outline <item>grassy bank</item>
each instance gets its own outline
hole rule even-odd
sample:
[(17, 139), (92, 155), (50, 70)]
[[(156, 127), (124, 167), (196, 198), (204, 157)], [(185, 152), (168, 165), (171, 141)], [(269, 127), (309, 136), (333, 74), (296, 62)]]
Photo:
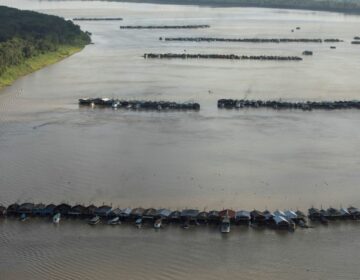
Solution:
[(40, 69), (46, 66), (53, 64), (82, 50), (84, 48), (81, 46), (68, 46), (64, 45), (59, 47), (57, 51), (50, 52), (43, 54), (38, 55), (34, 57), (27, 59), (22, 63), (17, 65), (8, 67), (4, 73), (0, 77), (0, 89), (4, 88), (3, 87), (11, 85), (16, 79)]

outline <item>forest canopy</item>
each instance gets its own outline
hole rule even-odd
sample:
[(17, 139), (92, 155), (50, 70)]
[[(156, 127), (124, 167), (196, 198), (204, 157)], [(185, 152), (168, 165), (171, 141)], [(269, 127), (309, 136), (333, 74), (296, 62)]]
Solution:
[(81, 31), (80, 27), (71, 21), (67, 21), (60, 17), (38, 13), (31, 11), (24, 11), (0, 5), (0, 76), (10, 66), (16, 65), (22, 63), (25, 59), (56, 50), (61, 46), (66, 45), (83, 47), (91, 42), (89, 33)]

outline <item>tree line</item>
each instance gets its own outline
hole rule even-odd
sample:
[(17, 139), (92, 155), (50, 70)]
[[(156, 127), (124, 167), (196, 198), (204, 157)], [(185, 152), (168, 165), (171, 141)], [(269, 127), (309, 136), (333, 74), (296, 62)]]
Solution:
[(91, 42), (90, 33), (81, 31), (80, 27), (71, 21), (67, 21), (60, 17), (38, 13), (31, 11), (24, 11), (0, 5), (0, 75), (5, 71), (7, 67), (22, 63), (25, 59), (29, 58), (52, 51), (56, 51), (61, 45), (83, 46)]

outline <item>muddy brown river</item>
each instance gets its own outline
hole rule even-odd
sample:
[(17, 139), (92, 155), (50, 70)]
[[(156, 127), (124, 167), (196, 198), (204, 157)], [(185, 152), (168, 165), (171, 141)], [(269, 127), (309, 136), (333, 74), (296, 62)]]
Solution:
[[(60, 1), (2, 0), (0, 4), (58, 15), (70, 19), (76, 17), (123, 17), (124, 21), (78, 22), (84, 30), (92, 32), (93, 45), (65, 60), (22, 78), (0, 92), (0, 204), (28, 201), (109, 204), (122, 207), (166, 207), (177, 209), (190, 207), (205, 210), (228, 208), (239, 209), (306, 209), (312, 206), (321, 207), (360, 206), (359, 180), (360, 174), (360, 110), (327, 111), (219, 110), (215, 107), (218, 98), (278, 99), (293, 101), (359, 99), (360, 79), (359, 46), (350, 44), (353, 37), (359, 35), (360, 16), (333, 13), (249, 8), (224, 8), (87, 1)], [(228, 236), (222, 236), (216, 227), (199, 227), (186, 231), (176, 226), (170, 226), (158, 231), (148, 228), (138, 230), (130, 225), (90, 227), (81, 221), (64, 221), (56, 228), (48, 220), (34, 219), (22, 223), (12, 219), (0, 219), (0, 279), (282, 279), (359, 279), (360, 224), (355, 222), (337, 223), (292, 233), (234, 227)], [(200, 102), (200, 112), (146, 112), (78, 107), (77, 98), (89, 96), (131, 99), (171, 100), (179, 102)], [(144, 60), (143, 53), (209, 53), (300, 56), (305, 49), (315, 53), (300, 62), (204, 60)], [(158, 37), (201, 37), (252, 38), (343, 38), (343, 43), (304, 43), (270, 44), (203, 42), (160, 42)], [(120, 30), (119, 25), (158, 25), (210, 24), (209, 29), (167, 30)]]

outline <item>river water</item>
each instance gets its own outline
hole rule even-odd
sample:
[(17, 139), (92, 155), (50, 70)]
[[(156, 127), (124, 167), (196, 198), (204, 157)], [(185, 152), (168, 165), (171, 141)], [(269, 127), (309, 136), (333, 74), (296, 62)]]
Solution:
[[(360, 17), (333, 13), (246, 8), (218, 8), (186, 6), (118, 3), (114, 2), (1, 0), (1, 4), (58, 15), (70, 19), (74, 17), (124, 17), (123, 22), (80, 22), (82, 29), (92, 32), (93, 45), (65, 60), (22, 78), (0, 92), (0, 204), (29, 201), (110, 204), (122, 207), (130, 206), (210, 209), (297, 208), (360, 205), (360, 195), (358, 190), (360, 159), (359, 139), (360, 111), (313, 112), (260, 110), (224, 111), (216, 109), (216, 100), (225, 97), (298, 100), (322, 100), (359, 99), (360, 80), (359, 47), (350, 44), (351, 39), (358, 35)], [(338, 224), (291, 234), (237, 228), (225, 239), (215, 228), (200, 228), (185, 232), (174, 226), (158, 232), (147, 229), (138, 231), (129, 226), (89, 228), (80, 222), (66, 221), (57, 227), (40, 220), (22, 224), (12, 220), (0, 221), (0, 279), (62, 279), (184, 279), (231, 279), (240, 277), (246, 279), (358, 279), (360, 271), (357, 265), (360, 245), (358, 224)], [(103, 96), (124, 98), (199, 102), (202, 106), (200, 112), (136, 112), (78, 108), (77, 98)], [(300, 55), (306, 49), (314, 50), (314, 57), (304, 57), (303, 62), (249, 61), (143, 60), (144, 52), (165, 52)], [(296, 38), (339, 38), (345, 40), (334, 51), (329, 44), (265, 44), (161, 42), (160, 37), (185, 36)], [(121, 24), (210, 24), (212, 28), (193, 30), (119, 30)], [(301, 29), (290, 32), (299, 25)]]

